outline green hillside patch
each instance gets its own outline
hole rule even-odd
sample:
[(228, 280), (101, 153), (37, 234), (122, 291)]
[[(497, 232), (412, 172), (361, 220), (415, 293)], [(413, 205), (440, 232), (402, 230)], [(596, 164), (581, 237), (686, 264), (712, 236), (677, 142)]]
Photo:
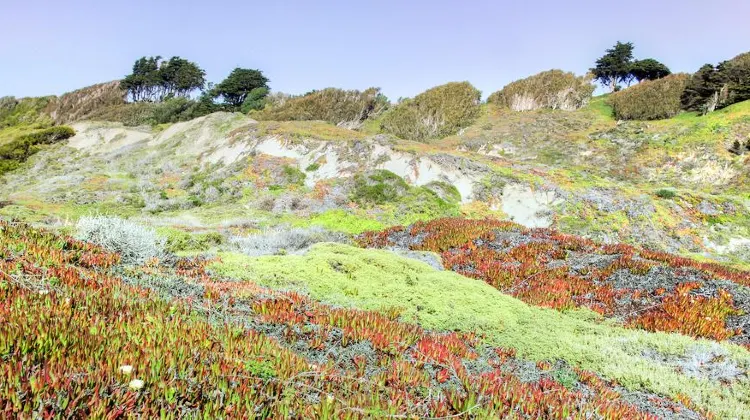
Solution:
[(600, 373), (630, 389), (645, 389), (673, 397), (681, 393), (687, 395), (701, 406), (723, 418), (740, 417), (750, 409), (750, 385), (743, 375), (728, 386), (702, 376), (690, 376), (675, 365), (681, 360), (689, 360), (689, 355), (719, 351), (727, 364), (746, 371), (750, 365), (750, 354), (743, 348), (727, 344), (719, 344), (675, 334), (653, 333), (625, 329), (602, 322), (591, 312), (560, 312), (531, 306), (499, 292), (488, 284), (445, 271), (437, 271), (426, 264), (379, 250), (365, 250), (345, 245), (318, 244), (303, 256), (277, 256), (253, 258), (231, 253), (222, 254), (220, 263), (213, 264), (211, 268), (219, 274), (242, 280), (251, 280), (271, 287), (306, 291), (314, 298), (331, 304), (374, 310), (401, 308), (403, 320), (417, 323), (428, 329), (474, 332), (483, 334), (488, 345), (516, 348), (523, 357), (535, 360), (565, 360), (573, 365)]

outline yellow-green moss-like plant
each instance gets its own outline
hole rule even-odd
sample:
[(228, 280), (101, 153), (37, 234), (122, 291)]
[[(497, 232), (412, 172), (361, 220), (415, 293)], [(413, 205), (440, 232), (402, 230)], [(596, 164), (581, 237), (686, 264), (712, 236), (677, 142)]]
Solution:
[(384, 115), (381, 124), (381, 130), (405, 139), (421, 141), (433, 138), (438, 138), (453, 134), (470, 125), (478, 117), (481, 92), (468, 82), (451, 82), (428, 90), (409, 100), (402, 102)]
[(680, 73), (651, 81), (645, 81), (634, 86), (611, 95), (609, 99), (613, 109), (615, 117), (622, 120), (650, 120), (670, 118), (678, 114), (681, 109), (680, 98), (690, 78), (688, 74)]
[(546, 108), (548, 109), (577, 110), (588, 104), (595, 87), (592, 83), (591, 75), (577, 77), (574, 73), (553, 69), (536, 74), (527, 78), (510, 83), (501, 90), (490, 95), (487, 101), (501, 107), (509, 108), (516, 111), (526, 111)]
[(252, 117), (259, 120), (288, 121), (296, 121), (317, 120), (326, 121), (336, 125), (352, 129), (358, 129), (366, 119), (376, 117), (388, 107), (388, 100), (380, 93), (380, 89), (372, 87), (362, 91), (331, 88), (311, 92), (305, 95), (286, 99), (280, 105), (268, 107), (264, 110), (253, 113)]
[(573, 366), (597, 372), (629, 389), (644, 389), (673, 397), (684, 393), (701, 407), (709, 410), (721, 418), (739, 417), (750, 409), (750, 388), (747, 377), (742, 376), (728, 386), (707, 377), (693, 376), (675, 368), (668, 360), (679, 361), (687, 355), (715, 349), (740, 369), (750, 368), (750, 353), (740, 346), (695, 339), (678, 334), (656, 333), (622, 328), (600, 320), (595, 313), (580, 310), (563, 312), (528, 305), (499, 291), (483, 281), (468, 278), (449, 271), (438, 271), (424, 263), (381, 250), (362, 249), (340, 244), (317, 244), (305, 255), (274, 256), (254, 258), (232, 253), (221, 254), (221, 260), (210, 267), (218, 274), (251, 281), (275, 288), (299, 290), (309, 293), (311, 297), (331, 304), (368, 310), (401, 309), (402, 320), (416, 323), (429, 329), (480, 333), (488, 345), (515, 348), (520, 356), (534, 360), (565, 360)]

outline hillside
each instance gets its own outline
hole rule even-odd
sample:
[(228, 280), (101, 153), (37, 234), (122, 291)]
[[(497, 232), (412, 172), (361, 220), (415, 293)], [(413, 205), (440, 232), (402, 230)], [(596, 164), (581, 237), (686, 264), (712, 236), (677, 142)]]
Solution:
[[(522, 112), (470, 101), (479, 92), (467, 85), (473, 122), (442, 138), (405, 140), (382, 128), (402, 124), (426, 106), (415, 99), (352, 124), (310, 120), (272, 121), (262, 112), (216, 112), (179, 122), (152, 123), (171, 103), (125, 103), (112, 81), (57, 98), (24, 98), (0, 107), (0, 150), (13, 161), (0, 176), (0, 302), (0, 357), (16, 361), (0, 368), (9, 385), (0, 386), (0, 414), (9, 417), (246, 417), (249, 412), (260, 418), (743, 418), (750, 409), (750, 155), (730, 153), (733, 141), (750, 136), (750, 100), (702, 116), (691, 111), (657, 121), (616, 121), (604, 95), (575, 110), (543, 109)], [(49, 130), (68, 131), (73, 135), (45, 137)], [(23, 157), (2, 146), (25, 147)]]
[[(354, 234), (367, 229), (454, 215), (505, 217), (531, 227), (550, 227), (609, 243), (624, 242), (678, 254), (712, 258), (737, 264), (746, 259), (750, 225), (747, 158), (727, 152), (733, 139), (747, 135), (750, 103), (744, 102), (703, 117), (687, 113), (673, 119), (651, 122), (615, 122), (600, 97), (586, 108), (572, 112), (543, 110), (520, 113), (485, 105), (478, 120), (459, 134), (429, 143), (404, 141), (387, 135), (354, 131), (315, 121), (258, 122), (239, 114), (218, 113), (186, 122), (152, 127), (126, 127), (116, 123), (82, 122), (71, 124), (78, 134), (69, 141), (31, 157), (24, 170), (5, 176), (0, 200), (8, 202), (2, 212), (38, 220), (55, 215), (71, 218), (91, 212), (114, 212), (158, 224), (195, 229), (214, 229), (221, 223), (251, 219), (256, 227), (315, 224)], [(394, 196), (384, 199), (351, 201), (356, 175), (382, 169), (389, 171), (406, 181), (393, 178), (389, 182), (400, 184)]]

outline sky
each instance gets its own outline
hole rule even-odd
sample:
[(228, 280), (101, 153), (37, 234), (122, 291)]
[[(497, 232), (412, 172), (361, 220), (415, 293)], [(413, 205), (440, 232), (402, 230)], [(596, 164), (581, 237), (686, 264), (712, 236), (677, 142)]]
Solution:
[(99, 82), (118, 79), (129, 73), (135, 60), (143, 55), (180, 56), (195, 62), (207, 71), (207, 80), (219, 83), (234, 67), (259, 68), (270, 80), (271, 90), (296, 94), (327, 87), (362, 89), (376, 85), (391, 99), (413, 96), (433, 86), (452, 81), (470, 80), (486, 96), (513, 81), (553, 67), (582, 74), (617, 40), (634, 42), (636, 58), (656, 58), (675, 71), (695, 72), (703, 63), (716, 63), (750, 50), (750, 0), (634, 0), (624, 3), (576, 0), (473, 1), (423, 0), (378, 1), (192, 0), (0, 0), (0, 94), (20, 97), (59, 94)]

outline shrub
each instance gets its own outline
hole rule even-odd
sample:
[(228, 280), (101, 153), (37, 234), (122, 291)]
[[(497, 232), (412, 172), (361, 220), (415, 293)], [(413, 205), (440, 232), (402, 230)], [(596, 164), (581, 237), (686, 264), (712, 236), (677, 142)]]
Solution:
[(645, 81), (627, 89), (611, 95), (610, 100), (616, 118), (626, 120), (648, 120), (669, 118), (679, 113), (681, 107), (680, 98), (690, 76), (685, 73), (671, 75), (654, 81)]
[(471, 124), (479, 114), (479, 105), (481, 92), (467, 82), (454, 82), (432, 88), (418, 95), (413, 99), (404, 101), (385, 114), (381, 123), (381, 130), (402, 138), (421, 141), (433, 138), (444, 137), (455, 133)]
[(283, 173), (284, 179), (287, 184), (303, 185), (307, 175), (296, 167), (289, 165), (285, 165), (283, 168)]
[(111, 106), (99, 109), (89, 115), (87, 119), (106, 121), (119, 122), (127, 126), (154, 125), (187, 121), (220, 110), (219, 106), (213, 106), (202, 99), (194, 100), (182, 97), (168, 99), (160, 103), (140, 102)]
[(307, 166), (305, 170), (308, 172), (312, 172), (316, 171), (320, 168), (320, 164), (316, 162), (315, 163), (311, 163), (311, 164)]
[(52, 144), (66, 139), (75, 135), (75, 131), (71, 128), (66, 126), (56, 126), (22, 135), (11, 141), (0, 145), (0, 175), (15, 169), (30, 156), (39, 150), (38, 146)]
[(259, 110), (263, 108), (265, 104), (265, 99), (269, 92), (269, 88), (265, 87), (259, 87), (250, 91), (244, 101), (240, 109), (241, 112), (246, 114), (253, 110)]
[(396, 201), (408, 191), (409, 187), (403, 179), (397, 175), (387, 170), (378, 170), (363, 174), (357, 174), (354, 178), (354, 188), (350, 199), (360, 204), (383, 204)]
[(671, 199), (673, 198), (677, 195), (675, 191), (671, 189), (661, 189), (656, 192), (657, 196), (661, 198), (667, 199)]
[(45, 97), (25, 98), (18, 99), (11, 97), (6, 97), (0, 98), (0, 129), (8, 127), (21, 126), (34, 129), (47, 127), (52, 125), (53, 121), (45, 111), (55, 99), (54, 95)]
[(308, 228), (269, 229), (258, 234), (245, 237), (235, 237), (230, 240), (230, 244), (241, 253), (250, 256), (275, 255), (298, 252), (306, 249), (315, 243), (324, 242), (346, 242), (345, 235), (328, 231), (321, 227), (315, 226)]
[(301, 120), (317, 120), (326, 121), (339, 126), (352, 129), (358, 129), (366, 119), (376, 117), (387, 108), (388, 104), (387, 98), (380, 93), (380, 89), (372, 87), (362, 91), (331, 88), (311, 92), (302, 96), (288, 98), (276, 107), (270, 107), (262, 112), (252, 114), (254, 118), (262, 120), (286, 121)]
[(487, 102), (503, 107), (511, 108), (516, 111), (524, 111), (545, 108), (567, 110), (576, 110), (586, 105), (589, 101), (595, 88), (590, 75), (578, 77), (573, 73), (559, 70), (549, 70), (527, 78), (510, 83), (501, 90), (490, 95)]
[(57, 126), (33, 132), (19, 137), (20, 140), (25, 140), (29, 142), (33, 145), (48, 144), (52, 144), (69, 138), (75, 135), (75, 130), (67, 126)]
[(76, 228), (77, 232), (76, 237), (81, 240), (92, 242), (121, 255), (122, 262), (128, 264), (142, 264), (152, 258), (165, 258), (165, 239), (159, 237), (153, 229), (142, 226), (133, 222), (116, 217), (106, 216), (89, 216), (80, 218)]
[(441, 199), (447, 202), (453, 203), (456, 202), (460, 202), (462, 197), (458, 189), (453, 185), (446, 182), (440, 181), (432, 181), (424, 186), (424, 188), (434, 193)]
[(188, 251), (207, 251), (211, 248), (220, 245), (224, 243), (224, 236), (218, 232), (196, 233), (191, 233), (176, 229), (168, 228), (161, 228), (156, 231), (166, 239), (166, 249), (171, 252)]

